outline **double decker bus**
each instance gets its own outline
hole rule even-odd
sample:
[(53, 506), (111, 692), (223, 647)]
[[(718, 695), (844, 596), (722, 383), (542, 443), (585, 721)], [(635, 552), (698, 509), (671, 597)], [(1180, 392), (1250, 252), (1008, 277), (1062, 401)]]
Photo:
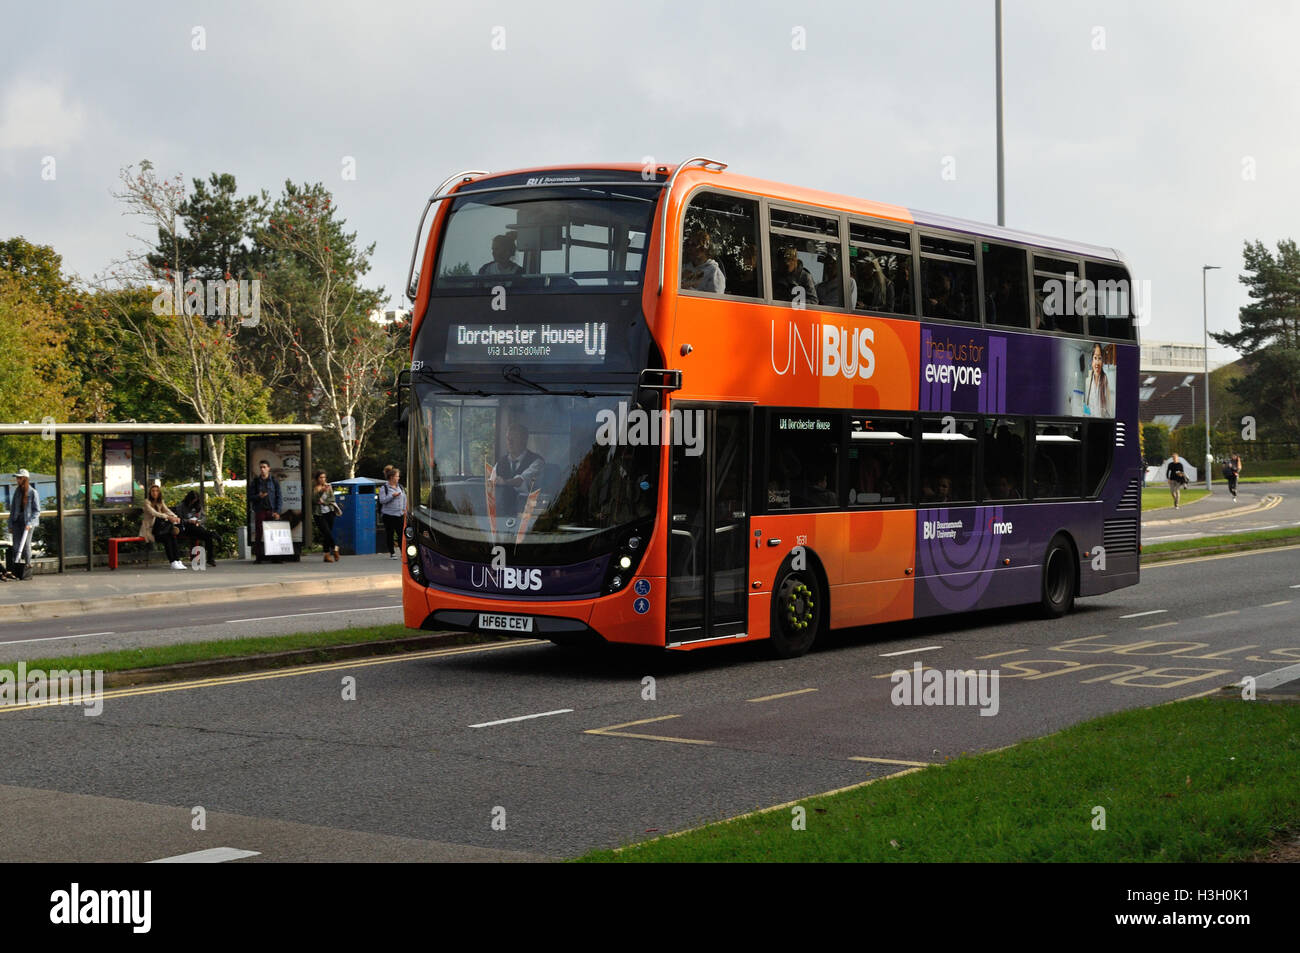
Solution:
[(1033, 602), (1051, 617), (1069, 612), (1077, 596), (1096, 595), (1138, 582), (1140, 495), (1135, 308), (1128, 270), (1117, 251), (736, 175), (714, 160), (695, 158), (674, 166), (601, 165), (454, 174), (430, 198), (416, 236), (407, 291), (414, 301), (409, 386), (409, 500), (403, 568), (405, 622), (412, 628), (514, 633), (559, 642), (602, 641), (684, 649), (760, 640), (779, 658), (802, 655), (825, 630)]

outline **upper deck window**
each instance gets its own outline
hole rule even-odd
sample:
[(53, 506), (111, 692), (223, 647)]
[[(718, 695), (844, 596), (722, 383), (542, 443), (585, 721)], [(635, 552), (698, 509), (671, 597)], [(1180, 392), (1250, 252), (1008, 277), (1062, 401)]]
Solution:
[(789, 302), (799, 307), (817, 306), (835, 308), (856, 308), (857, 284), (851, 277), (846, 296), (840, 260), (840, 224), (837, 219), (791, 210), (772, 208), (769, 213), (773, 300), (779, 303)]
[(503, 286), (511, 293), (563, 293), (635, 289), (642, 284), (647, 241), (658, 190), (628, 186), (545, 188), (473, 193), (456, 198), (439, 249), (433, 288), (435, 294), (491, 293), (494, 287)]
[(909, 232), (850, 222), (849, 235), (849, 258), (851, 290), (856, 290), (856, 309), (910, 315), (916, 314), (913, 294), (911, 236)]
[(972, 322), (980, 321), (976, 291), (976, 276), (974, 246), (971, 242), (923, 234), (920, 238), (922, 294), (922, 313), (925, 317)]
[(764, 292), (759, 251), (758, 202), (731, 195), (702, 191), (693, 197), (684, 219), (680, 289), (755, 298), (763, 298)]

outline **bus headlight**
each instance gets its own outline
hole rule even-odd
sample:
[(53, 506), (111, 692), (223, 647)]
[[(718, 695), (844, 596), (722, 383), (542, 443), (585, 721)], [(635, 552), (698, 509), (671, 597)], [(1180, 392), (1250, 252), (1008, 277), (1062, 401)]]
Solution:
[(413, 544), (408, 546), (406, 549), (407, 556), (413, 559), (418, 555), (418, 548)]
[(631, 569), (632, 561), (629, 556), (624, 555), (619, 559), (618, 564), (619, 568), (623, 570)]

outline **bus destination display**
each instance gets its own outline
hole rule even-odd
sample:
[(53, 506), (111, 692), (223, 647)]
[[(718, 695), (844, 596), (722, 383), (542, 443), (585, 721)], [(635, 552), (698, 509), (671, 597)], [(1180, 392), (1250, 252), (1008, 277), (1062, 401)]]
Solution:
[(537, 324), (452, 324), (448, 330), (445, 359), (447, 363), (490, 363), (496, 361), (541, 361), (565, 364), (599, 364), (604, 363), (607, 349), (607, 322), (547, 323)]

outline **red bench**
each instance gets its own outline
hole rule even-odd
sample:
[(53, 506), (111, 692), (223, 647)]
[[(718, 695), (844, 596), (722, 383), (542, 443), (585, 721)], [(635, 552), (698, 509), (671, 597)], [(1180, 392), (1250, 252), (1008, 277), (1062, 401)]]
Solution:
[[(109, 569), (116, 569), (118, 566), (118, 547), (120, 543), (141, 542), (146, 542), (145, 538), (141, 536), (135, 536), (131, 537), (122, 537), (110, 538), (108, 541), (108, 565)], [(151, 547), (146, 547), (146, 566), (148, 562), (148, 555)]]

